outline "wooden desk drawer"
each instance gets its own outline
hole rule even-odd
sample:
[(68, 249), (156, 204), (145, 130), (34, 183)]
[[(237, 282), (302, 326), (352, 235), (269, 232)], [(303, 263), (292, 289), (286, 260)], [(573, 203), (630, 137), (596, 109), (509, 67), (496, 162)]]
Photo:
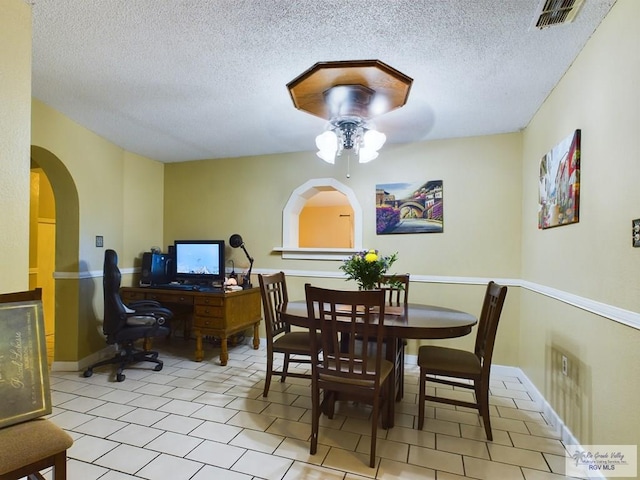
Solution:
[(161, 303), (168, 303), (188, 305), (193, 305), (193, 297), (179, 293), (149, 292), (145, 295), (146, 299), (153, 300), (157, 301)]
[(203, 317), (198, 315), (194, 315), (193, 320), (193, 327), (196, 329), (200, 328), (205, 329), (210, 328), (215, 329), (219, 329), (223, 328), (225, 323), (223, 318), (209, 317)]
[(195, 305), (194, 312), (196, 316), (207, 317), (213, 318), (214, 317), (223, 317), (223, 309), (221, 306), (199, 305)]
[(196, 305), (200, 305), (217, 306), (222, 307), (224, 304), (224, 297), (202, 296), (196, 296), (194, 303)]
[(146, 299), (145, 293), (141, 292), (132, 292), (124, 291), (126, 292), (122, 292), (122, 299), (125, 304), (129, 303), (133, 301), (143, 300)]

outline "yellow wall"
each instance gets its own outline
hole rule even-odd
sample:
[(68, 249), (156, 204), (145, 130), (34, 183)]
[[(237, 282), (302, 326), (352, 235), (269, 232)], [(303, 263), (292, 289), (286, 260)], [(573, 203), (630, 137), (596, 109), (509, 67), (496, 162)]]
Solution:
[(299, 247), (353, 248), (353, 209), (349, 206), (305, 206), (299, 214)]
[(2, 3), (0, 18), (0, 177), (1, 206), (0, 211), (0, 272), (0, 293), (23, 290), (27, 290), (29, 286), (29, 215), (30, 173), (29, 168), (31, 80), (31, 7), (21, 0), (9, 0)]
[[(631, 247), (631, 220), (640, 217), (640, 190), (637, 185), (640, 174), (640, 54), (640, 36), (636, 25), (640, 14), (640, 1), (618, 0), (558, 86), (554, 90), (525, 131), (523, 136), (522, 279), (633, 312), (640, 312), (640, 250)], [(531, 291), (522, 293), (520, 349), (519, 364), (583, 444), (640, 444), (640, 410), (636, 407), (640, 393), (640, 331)], [(578, 224), (541, 231), (536, 226), (538, 168), (541, 157), (558, 142), (577, 128), (582, 130), (580, 219)], [(570, 376), (558, 375), (561, 354), (569, 358)]]

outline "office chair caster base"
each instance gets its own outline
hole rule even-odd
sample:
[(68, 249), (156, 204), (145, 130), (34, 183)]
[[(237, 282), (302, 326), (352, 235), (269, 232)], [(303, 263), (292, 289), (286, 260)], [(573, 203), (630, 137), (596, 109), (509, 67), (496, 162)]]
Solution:
[(121, 373), (117, 373), (116, 376), (116, 381), (119, 382), (123, 382), (126, 378), (126, 376), (125, 375)]
[(163, 364), (159, 364), (154, 367), (154, 371), (161, 371), (163, 368)]
[(92, 368), (88, 368), (83, 372), (83, 376), (86, 378), (87, 378), (91, 377), (93, 373), (93, 369)]

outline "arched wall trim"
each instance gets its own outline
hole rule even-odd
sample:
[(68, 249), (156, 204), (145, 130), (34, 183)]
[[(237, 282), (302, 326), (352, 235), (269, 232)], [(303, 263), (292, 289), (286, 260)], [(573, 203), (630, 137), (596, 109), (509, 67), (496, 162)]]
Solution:
[[(363, 216), (362, 209), (352, 189), (332, 178), (321, 178), (309, 180), (294, 190), (283, 210), (283, 218), (282, 247), (275, 247), (274, 250), (282, 252), (283, 258), (309, 259), (342, 259), (351, 254), (362, 249), (362, 226)], [(337, 190), (346, 196), (354, 214), (354, 248), (299, 248), (299, 216), (307, 201), (317, 193), (329, 190)]]

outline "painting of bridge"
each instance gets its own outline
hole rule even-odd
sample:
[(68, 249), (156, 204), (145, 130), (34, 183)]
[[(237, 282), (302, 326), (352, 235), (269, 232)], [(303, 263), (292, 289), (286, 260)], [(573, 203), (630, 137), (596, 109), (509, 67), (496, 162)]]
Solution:
[(424, 182), (379, 184), (376, 185), (376, 233), (380, 235), (385, 234), (426, 233), (443, 233), (443, 180), (433, 180)]

